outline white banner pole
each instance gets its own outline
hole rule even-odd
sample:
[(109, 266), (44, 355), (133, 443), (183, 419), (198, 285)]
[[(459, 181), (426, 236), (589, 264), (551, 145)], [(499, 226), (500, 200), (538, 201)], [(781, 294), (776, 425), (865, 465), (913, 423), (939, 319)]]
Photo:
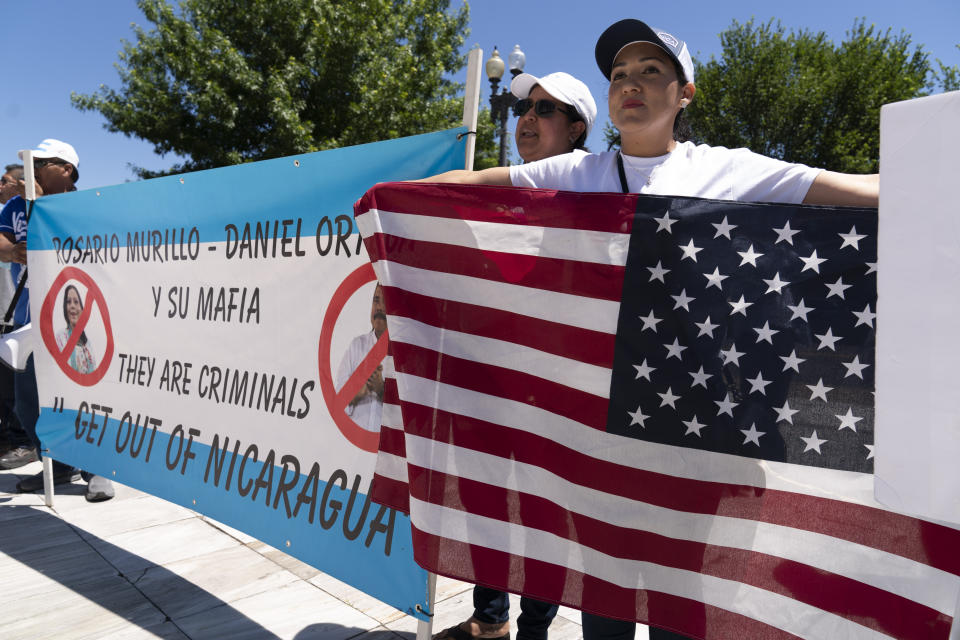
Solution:
[(468, 131), (465, 152), (465, 167), (468, 171), (473, 169), (476, 143), (481, 75), (481, 65), (483, 50), (478, 47), (471, 50), (468, 55), (467, 78), (464, 100), (463, 125)]
[(25, 200), (30, 201), (36, 200), (36, 189), (35, 174), (33, 162), (33, 150), (22, 150), (19, 152), (23, 163), (25, 188)]
[(418, 620), (418, 624), (416, 640), (430, 640), (432, 636), (432, 620), (435, 613), (436, 585), (437, 576), (433, 573), (428, 573), (427, 587), (427, 600), (429, 609), (426, 613), (431, 617), (428, 621)]
[(44, 502), (47, 507), (53, 507), (54, 495), (54, 485), (53, 481), (52, 460), (50, 457), (44, 455), (41, 457), (42, 463), (42, 467), (44, 494)]

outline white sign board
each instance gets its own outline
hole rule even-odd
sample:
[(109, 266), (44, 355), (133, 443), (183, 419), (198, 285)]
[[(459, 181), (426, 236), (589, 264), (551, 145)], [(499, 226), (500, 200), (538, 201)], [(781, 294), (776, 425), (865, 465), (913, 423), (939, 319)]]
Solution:
[(875, 498), (894, 509), (937, 520), (960, 523), (960, 395), (958, 385), (960, 310), (960, 207), (957, 196), (960, 177), (960, 91), (883, 106), (881, 117), (877, 362), (875, 469)]

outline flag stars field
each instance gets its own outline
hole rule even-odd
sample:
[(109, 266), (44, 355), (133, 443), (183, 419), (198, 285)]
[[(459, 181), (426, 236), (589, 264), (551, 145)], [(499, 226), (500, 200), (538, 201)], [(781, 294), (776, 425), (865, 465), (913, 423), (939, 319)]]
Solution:
[[(760, 458), (775, 453), (789, 441), (810, 443), (805, 453), (824, 453), (824, 426), (817, 426), (817, 436), (810, 435), (821, 414), (851, 427), (864, 424), (860, 401), (840, 407), (831, 402), (836, 388), (847, 388), (844, 379), (873, 383), (868, 374), (872, 364), (863, 351), (839, 354), (849, 344), (855, 347), (866, 333), (851, 331), (857, 325), (873, 331), (876, 316), (872, 300), (863, 296), (873, 286), (854, 288), (869, 268), (874, 249), (869, 231), (861, 234), (859, 225), (835, 223), (827, 234), (822, 220), (808, 228), (788, 218), (763, 226), (744, 224), (733, 215), (720, 216), (696, 229), (689, 218), (662, 209), (648, 219), (656, 234), (662, 231), (676, 238), (677, 254), (652, 252), (642, 271), (636, 324), (646, 357), (629, 362), (630, 379), (651, 382), (655, 370), (660, 387), (635, 386), (636, 398), (653, 417), (647, 418), (636, 403), (624, 408), (644, 430), (638, 437), (656, 440), (678, 436), (682, 421), (685, 436), (703, 437), (701, 417), (705, 405), (727, 427), (710, 433), (703, 446)], [(671, 292), (652, 285), (657, 280), (666, 286), (669, 275)], [(674, 423), (662, 412), (668, 409), (678, 414)], [(778, 440), (760, 437), (781, 431)]]

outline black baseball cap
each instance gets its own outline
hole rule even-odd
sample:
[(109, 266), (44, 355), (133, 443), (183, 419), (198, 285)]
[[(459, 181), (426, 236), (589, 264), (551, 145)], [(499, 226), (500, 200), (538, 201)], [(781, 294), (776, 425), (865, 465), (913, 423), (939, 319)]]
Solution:
[(638, 42), (647, 42), (658, 46), (666, 52), (670, 58), (680, 66), (684, 73), (688, 82), (694, 82), (694, 69), (692, 60), (686, 43), (668, 32), (650, 27), (643, 22), (635, 19), (624, 19), (613, 24), (602, 33), (597, 42), (595, 49), (595, 57), (598, 65), (605, 78), (609, 79), (612, 71), (613, 63), (618, 53), (627, 45)]

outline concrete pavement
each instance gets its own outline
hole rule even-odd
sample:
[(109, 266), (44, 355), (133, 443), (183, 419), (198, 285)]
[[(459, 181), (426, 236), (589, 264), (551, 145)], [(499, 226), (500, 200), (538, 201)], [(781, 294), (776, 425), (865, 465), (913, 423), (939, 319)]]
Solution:
[[(173, 640), (241, 639), (414, 640), (417, 620), (245, 534), (179, 506), (119, 484), (114, 500), (92, 504), (84, 500), (85, 482), (58, 486), (53, 508), (45, 507), (42, 494), (17, 494), (14, 487), (20, 478), (41, 472), (40, 462), (12, 471), (0, 471), (0, 638), (7, 640), (140, 639), (157, 638)], [(439, 577), (434, 632), (468, 618), (472, 610), (471, 585)], [(563, 607), (550, 629), (550, 640), (573, 640), (581, 637), (579, 612)], [(637, 640), (646, 640), (646, 627), (638, 628)], [(515, 617), (520, 611), (516, 596), (511, 607)]]

